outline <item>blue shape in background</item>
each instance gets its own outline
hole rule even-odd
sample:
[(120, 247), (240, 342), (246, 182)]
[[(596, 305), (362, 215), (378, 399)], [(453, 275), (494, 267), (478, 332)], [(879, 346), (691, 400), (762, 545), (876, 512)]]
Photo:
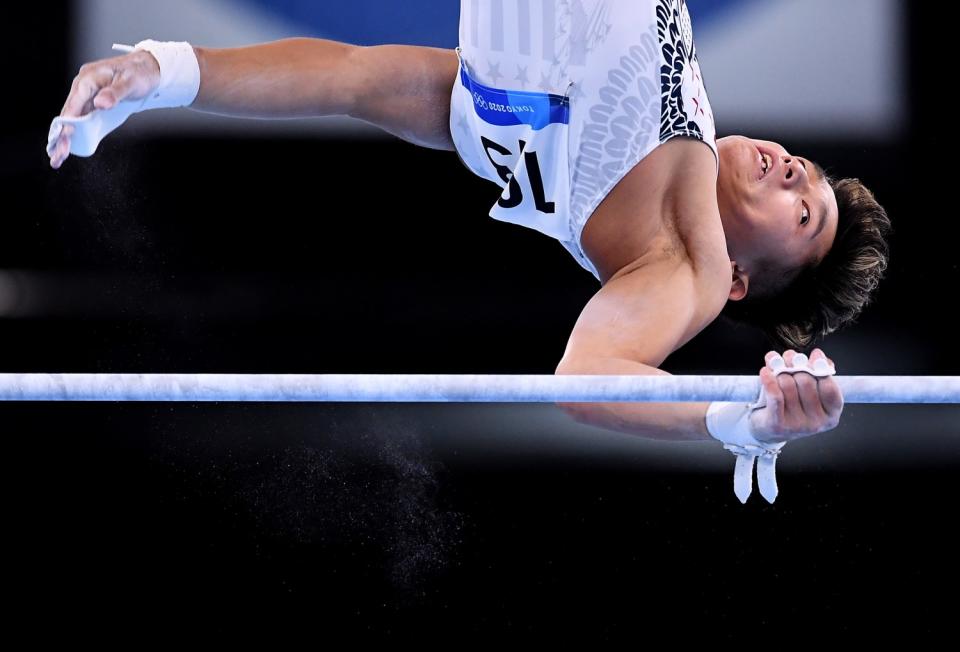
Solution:
[(453, 48), (457, 46), (460, 2), (452, 0), (408, 0), (396, 1), (374, 0), (352, 0), (329, 2), (319, 0), (242, 0), (263, 10), (269, 11), (291, 22), (298, 23), (303, 29), (299, 35), (326, 38), (359, 45), (373, 45), (391, 43)]
[[(299, 25), (302, 30), (296, 35), (327, 38), (360, 45), (373, 45), (391, 43), (453, 48), (457, 45), (460, 4), (459, 0), (352, 0), (329, 2), (322, 0), (238, 0), (276, 14), (281, 18)], [(757, 0), (686, 0), (696, 32), (699, 26), (712, 22), (732, 9)]]
[[(710, 24), (716, 22), (731, 11), (752, 4), (758, 4), (760, 0), (686, 0), (695, 36), (699, 26)], [(767, 6), (774, 4), (778, 0), (763, 0)]]

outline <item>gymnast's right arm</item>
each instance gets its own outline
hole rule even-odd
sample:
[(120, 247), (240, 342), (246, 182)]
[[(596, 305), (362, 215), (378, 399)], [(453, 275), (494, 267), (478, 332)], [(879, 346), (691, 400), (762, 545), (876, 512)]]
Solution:
[[(436, 149), (454, 149), (449, 130), (449, 100), (459, 63), (453, 49), (398, 45), (360, 46), (319, 38), (290, 38), (243, 47), (218, 49), (193, 46), (200, 72), (199, 91), (189, 108), (214, 114), (256, 118), (286, 118), (347, 115), (363, 120), (415, 144)], [(138, 50), (124, 55), (85, 64), (75, 79), (60, 115), (64, 117), (81, 117), (97, 109), (107, 110), (124, 100), (141, 99), (158, 87), (161, 67), (149, 52)], [(70, 152), (71, 125), (64, 125), (61, 135), (49, 151), (52, 168), (58, 168)]]

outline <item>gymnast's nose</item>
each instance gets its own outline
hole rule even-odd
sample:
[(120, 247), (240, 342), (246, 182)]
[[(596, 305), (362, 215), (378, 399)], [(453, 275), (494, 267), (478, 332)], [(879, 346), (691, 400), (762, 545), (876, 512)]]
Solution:
[(794, 157), (788, 155), (781, 158), (784, 169), (783, 177), (788, 185), (792, 185), (800, 181), (803, 176), (802, 166), (798, 160)]

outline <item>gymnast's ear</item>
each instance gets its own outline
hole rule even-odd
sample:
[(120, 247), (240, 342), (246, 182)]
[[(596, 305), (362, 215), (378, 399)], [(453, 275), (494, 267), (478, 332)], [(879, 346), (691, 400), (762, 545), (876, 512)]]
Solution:
[(731, 261), (731, 287), (729, 296), (729, 300), (738, 301), (744, 298), (747, 294), (749, 283), (749, 274), (738, 265), (735, 261)]

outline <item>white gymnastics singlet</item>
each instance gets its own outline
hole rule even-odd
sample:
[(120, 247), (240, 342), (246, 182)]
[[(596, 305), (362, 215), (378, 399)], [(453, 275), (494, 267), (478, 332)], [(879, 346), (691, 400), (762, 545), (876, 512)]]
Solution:
[(460, 71), (451, 96), (450, 130), (459, 157), (472, 172), (501, 186), (503, 191), (489, 213), (492, 218), (533, 228), (560, 241), (582, 266), (599, 279), (597, 271), (580, 246), (580, 235), (588, 218), (617, 182), (657, 146), (678, 135), (699, 139), (712, 149), (719, 165), (714, 122), (696, 54), (690, 18), (684, 0), (461, 0), (459, 39)]

